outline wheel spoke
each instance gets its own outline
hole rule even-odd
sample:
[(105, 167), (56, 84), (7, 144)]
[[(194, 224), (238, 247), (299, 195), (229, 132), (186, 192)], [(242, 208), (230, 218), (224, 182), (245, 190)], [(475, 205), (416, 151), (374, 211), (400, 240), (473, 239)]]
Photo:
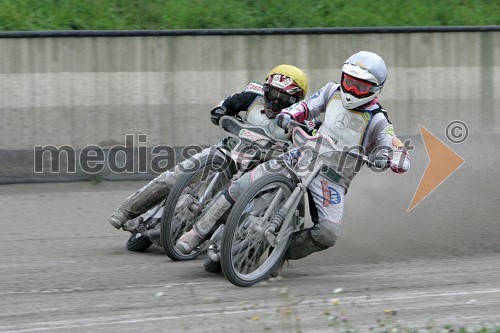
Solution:
[(224, 159), (216, 155), (210, 156), (203, 156), (195, 171), (187, 173), (181, 173), (172, 188), (165, 205), (164, 215), (162, 216), (161, 241), (162, 246), (169, 257), (174, 260), (185, 260), (192, 259), (205, 250), (207, 246), (201, 245), (193, 250), (191, 254), (187, 255), (180, 252), (176, 246), (177, 240), (184, 234), (191, 229), (201, 215), (202, 212), (213, 199), (217, 193), (219, 193), (228, 182), (231, 176), (229, 170), (225, 168), (226, 162)]
[[(221, 244), (221, 266), (225, 276), (233, 285), (248, 287), (268, 277), (285, 252), (291, 239), (289, 234), (276, 244), (271, 245), (266, 233), (272, 225), (273, 218), (291, 197), (293, 190), (296, 186), (293, 180), (280, 173), (270, 173), (258, 178), (236, 201), (227, 219)], [(292, 216), (290, 221), (290, 229), (295, 228), (298, 217)], [(302, 204), (302, 198), (294, 197), (300, 199), (292, 202)]]
[[(284, 195), (278, 199), (277, 203), (274, 207), (274, 211), (268, 211), (270, 208), (269, 204), (275, 197), (281, 187), (277, 186), (267, 188), (257, 193), (252, 200), (249, 201), (245, 208), (244, 212), (239, 220), (233, 237), (232, 254), (232, 261), (234, 270), (244, 276), (251, 274), (257, 270), (265, 263), (269, 253), (266, 257), (262, 257), (269, 247), (269, 244), (264, 234), (266, 227), (272, 217), (285, 202), (290, 193), (290, 190)], [(269, 216), (269, 220), (264, 220), (263, 216)]]

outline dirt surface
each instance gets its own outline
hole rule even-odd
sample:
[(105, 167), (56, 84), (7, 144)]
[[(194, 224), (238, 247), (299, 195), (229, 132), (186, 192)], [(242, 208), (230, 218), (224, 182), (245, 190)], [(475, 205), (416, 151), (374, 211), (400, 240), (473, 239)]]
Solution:
[(250, 288), (236, 288), (221, 276), (204, 272), (202, 258), (188, 262), (171, 262), (160, 249), (153, 247), (145, 253), (129, 253), (124, 246), (128, 235), (111, 227), (106, 219), (121, 200), (143, 185), (145, 181), (121, 182), (1, 185), (0, 191), (1, 228), (0, 243), (0, 332), (147, 332), (158, 331), (181, 332), (332, 332), (355, 328), (362, 332), (372, 328), (377, 331), (396, 326), (419, 328), (440, 327), (444, 324), (475, 326), (500, 326), (500, 203), (498, 170), (500, 156), (479, 155), (499, 136), (470, 137), (464, 144), (452, 146), (467, 162), (413, 210), (408, 213), (407, 209), (428, 162), (422, 143), (417, 140), (410, 174), (403, 176), (386, 173), (377, 175), (365, 170), (354, 181), (346, 199), (344, 224), (341, 237), (335, 247), (289, 264), (281, 278), (264, 282)]

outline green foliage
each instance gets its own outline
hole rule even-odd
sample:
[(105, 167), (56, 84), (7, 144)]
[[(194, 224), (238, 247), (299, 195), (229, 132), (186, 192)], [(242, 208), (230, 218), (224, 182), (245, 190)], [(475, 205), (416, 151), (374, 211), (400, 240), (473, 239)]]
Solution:
[(194, 29), (238, 29), (263, 28), (340, 27), (385, 26), (444, 26), (467, 25), (500, 25), (500, 0), (412, 0), (408, 1), (394, 0), (360, 0), (354, 1), (332, 0), (291, 0), (287, 1), (275, 0), (91, 0), (0, 0), (0, 30), (8, 31), (41, 30), (145, 30)]

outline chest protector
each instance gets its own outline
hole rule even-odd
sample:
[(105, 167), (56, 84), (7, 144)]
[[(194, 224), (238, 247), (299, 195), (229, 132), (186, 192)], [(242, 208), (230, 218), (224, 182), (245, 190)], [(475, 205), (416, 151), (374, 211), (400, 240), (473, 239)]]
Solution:
[(266, 114), (262, 112), (264, 109), (263, 98), (255, 98), (254, 102), (250, 106), (247, 110), (246, 117), (246, 121), (253, 125), (260, 126), (267, 129), (269, 133), (273, 135), (276, 139), (289, 140), (291, 136), (291, 131), (285, 134), (284, 130), (277, 125), (274, 119), (269, 119)]
[(342, 150), (345, 147), (353, 148), (362, 146), (364, 135), (371, 118), (370, 112), (363, 112), (352, 110), (348, 110), (344, 108), (341, 101), (340, 92), (336, 92), (329, 102), (325, 114), (325, 120), (317, 131), (321, 134), (327, 135), (332, 138), (338, 149)]

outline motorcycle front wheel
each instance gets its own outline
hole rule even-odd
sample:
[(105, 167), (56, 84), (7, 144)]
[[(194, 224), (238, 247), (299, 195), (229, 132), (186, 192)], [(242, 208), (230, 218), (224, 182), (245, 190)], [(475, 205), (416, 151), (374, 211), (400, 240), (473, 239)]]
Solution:
[(185, 254), (179, 251), (175, 245), (179, 238), (185, 233), (192, 229), (193, 225), (197, 222), (202, 212), (219, 192), (225, 188), (232, 176), (233, 172), (230, 167), (229, 162), (219, 155), (209, 155), (199, 160), (199, 164), (196, 170), (191, 172), (182, 174), (171, 189), (166, 201), (162, 217), (161, 224), (160, 242), (166, 254), (174, 261), (192, 260), (205, 251), (207, 246), (203, 244), (196, 248), (189, 254)]
[(270, 226), (274, 216), (283, 206), (294, 190), (295, 186), (291, 179), (281, 174), (267, 174), (258, 179), (254, 184), (244, 192), (236, 202), (230, 213), (226, 222), (221, 248), (221, 264), (224, 275), (234, 285), (244, 287), (250, 286), (269, 277), (272, 271), (279, 265), (291, 239), (291, 234), (284, 238), (276, 247), (271, 247), (264, 233)]

